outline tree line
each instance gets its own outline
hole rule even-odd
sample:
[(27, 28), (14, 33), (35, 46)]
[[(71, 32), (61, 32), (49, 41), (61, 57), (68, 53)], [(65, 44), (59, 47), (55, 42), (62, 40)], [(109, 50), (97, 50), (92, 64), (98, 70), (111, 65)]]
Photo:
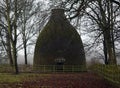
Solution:
[[(17, 55), (19, 50), (23, 49), (24, 50), (25, 64), (27, 64), (27, 48), (29, 45), (33, 45), (35, 43), (31, 40), (33, 40), (35, 36), (38, 32), (40, 27), (39, 23), (44, 24), (38, 20), (45, 19), (45, 17), (41, 18), (40, 16), (42, 11), (43, 13), (41, 14), (45, 14), (44, 13), (41, 8), (42, 6), (42, 2), (40, 3), (41, 2), (36, 3), (35, 0), (1, 0), (0, 3), (0, 34), (2, 46), (4, 47), (4, 51), (5, 50), (11, 66), (15, 66), (16, 75), (18, 72)], [(44, 15), (43, 15), (41, 16), (46, 16)]]

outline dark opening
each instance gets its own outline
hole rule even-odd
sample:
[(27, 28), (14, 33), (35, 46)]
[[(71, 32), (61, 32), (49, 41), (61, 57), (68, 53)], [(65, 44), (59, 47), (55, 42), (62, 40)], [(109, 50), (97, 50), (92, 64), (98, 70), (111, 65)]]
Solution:
[(55, 59), (56, 66), (55, 69), (56, 71), (61, 72), (63, 71), (63, 67), (65, 60), (64, 58), (59, 58)]
[(57, 63), (56, 66), (56, 70), (59, 71), (63, 71), (63, 67), (64, 63)]

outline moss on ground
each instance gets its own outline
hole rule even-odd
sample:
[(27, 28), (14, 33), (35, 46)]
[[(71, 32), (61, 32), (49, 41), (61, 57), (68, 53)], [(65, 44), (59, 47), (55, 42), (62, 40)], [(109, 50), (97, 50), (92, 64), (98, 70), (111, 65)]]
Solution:
[(28, 73), (22, 73), (17, 75), (10, 73), (0, 73), (0, 83), (11, 83), (18, 82), (29, 81), (33, 80), (32, 81), (37, 79), (35, 78), (43, 78), (49, 76), (49, 74), (42, 74)]

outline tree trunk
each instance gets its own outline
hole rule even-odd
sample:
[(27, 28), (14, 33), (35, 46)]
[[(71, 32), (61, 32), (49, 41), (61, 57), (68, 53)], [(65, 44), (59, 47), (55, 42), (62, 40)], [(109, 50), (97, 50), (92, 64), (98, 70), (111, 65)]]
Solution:
[(14, 73), (18, 74), (19, 73), (17, 61), (17, 51), (16, 47), (17, 43), (17, 19), (18, 13), (17, 15), (18, 8), (17, 7), (18, 3), (17, 5), (17, 0), (15, 0), (14, 5), (15, 3), (15, 8), (14, 13), (15, 11), (14, 15), (15, 15), (13, 27), (14, 27), (14, 33), (13, 31), (14, 35), (13, 33), (14, 37), (14, 40), (12, 41), (13, 51), (13, 55), (15, 62), (15, 70), (16, 72)]
[(6, 39), (7, 37), (7, 51), (8, 57), (10, 60), (10, 64), (13, 64), (13, 61), (11, 51), (11, 42), (10, 44), (11, 40), (10, 42), (11, 38), (11, 27), (10, 23), (11, 25), (10, 18), (10, 14), (9, 7), (10, 9), (8, 0), (5, 1), (5, 2), (7, 6), (6, 7), (6, 18), (8, 26), (7, 30), (7, 34)]
[(112, 36), (111, 34), (112, 39), (111, 37), (112, 40), (113, 52), (114, 57), (114, 61), (117, 65), (116, 54), (115, 49), (114, 38), (114, 34), (112, 29)]
[(7, 51), (9, 60), (10, 61), (10, 65), (13, 66), (14, 62), (13, 64), (13, 60), (11, 52), (11, 46), (8, 46), (8, 53)]
[(105, 33), (106, 32), (104, 36), (106, 36), (105, 42), (106, 42), (107, 49), (107, 53), (109, 60), (108, 58), (108, 63), (111, 64), (116, 64), (116, 59), (114, 55), (115, 51), (114, 53), (114, 47), (112, 43), (114, 42), (111, 37), (112, 33), (111, 35), (111, 30), (109, 29), (110, 28), (106, 29)]
[(12, 44), (13, 48), (13, 56), (15, 63), (15, 73), (18, 74), (19, 73), (17, 61), (17, 55), (16, 44)]
[(22, 29), (23, 33), (22, 31), (23, 39), (24, 52), (25, 64), (26, 66), (27, 64), (27, 47), (26, 42), (27, 44), (26, 37), (26, 16), (25, 12), (26, 14), (25, 9), (24, 7), (24, 14), (23, 12), (24, 17), (23, 26), (23, 31)]
[(113, 19), (114, 21), (113, 14), (113, 5), (109, 0), (107, 4), (108, 6), (107, 10), (108, 14), (108, 21), (106, 27), (107, 27), (106, 30), (106, 35), (107, 39), (106, 37), (107, 47), (109, 58), (109, 64), (116, 64), (116, 58), (115, 54), (115, 50), (114, 46), (115, 48), (114, 41), (114, 36), (113, 29), (114, 31), (113, 26)]
[(9, 35), (7, 32), (6, 41), (7, 39), (6, 45), (7, 43), (7, 55), (10, 62), (10, 65), (13, 66), (13, 60), (11, 52), (11, 47)]
[(105, 37), (103, 41), (103, 45), (104, 57), (104, 62), (107, 66), (108, 62), (107, 51), (107, 49), (105, 41)]
[(25, 61), (25, 65), (27, 65), (27, 52), (26, 41), (24, 41), (24, 53)]

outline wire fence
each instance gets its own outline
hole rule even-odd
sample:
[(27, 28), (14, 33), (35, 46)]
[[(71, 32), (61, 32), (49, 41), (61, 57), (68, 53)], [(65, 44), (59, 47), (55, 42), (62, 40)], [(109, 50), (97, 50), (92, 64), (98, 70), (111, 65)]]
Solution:
[(110, 80), (110, 81), (115, 83), (120, 84), (120, 65), (95, 65), (92, 69), (94, 72), (102, 76), (106, 79)]
[[(37, 66), (27, 65), (19, 65), (18, 68), (19, 72), (22, 73), (42, 73), (57, 72), (81, 72), (86, 71), (86, 66), (84, 65), (41, 65)], [(6, 65), (0, 65), (0, 73), (11, 73), (15, 72), (15, 67), (14, 66)]]
[(33, 70), (36, 72), (81, 72), (86, 71), (86, 69), (85, 65), (39, 65), (41, 66), (37, 66), (33, 67)]

